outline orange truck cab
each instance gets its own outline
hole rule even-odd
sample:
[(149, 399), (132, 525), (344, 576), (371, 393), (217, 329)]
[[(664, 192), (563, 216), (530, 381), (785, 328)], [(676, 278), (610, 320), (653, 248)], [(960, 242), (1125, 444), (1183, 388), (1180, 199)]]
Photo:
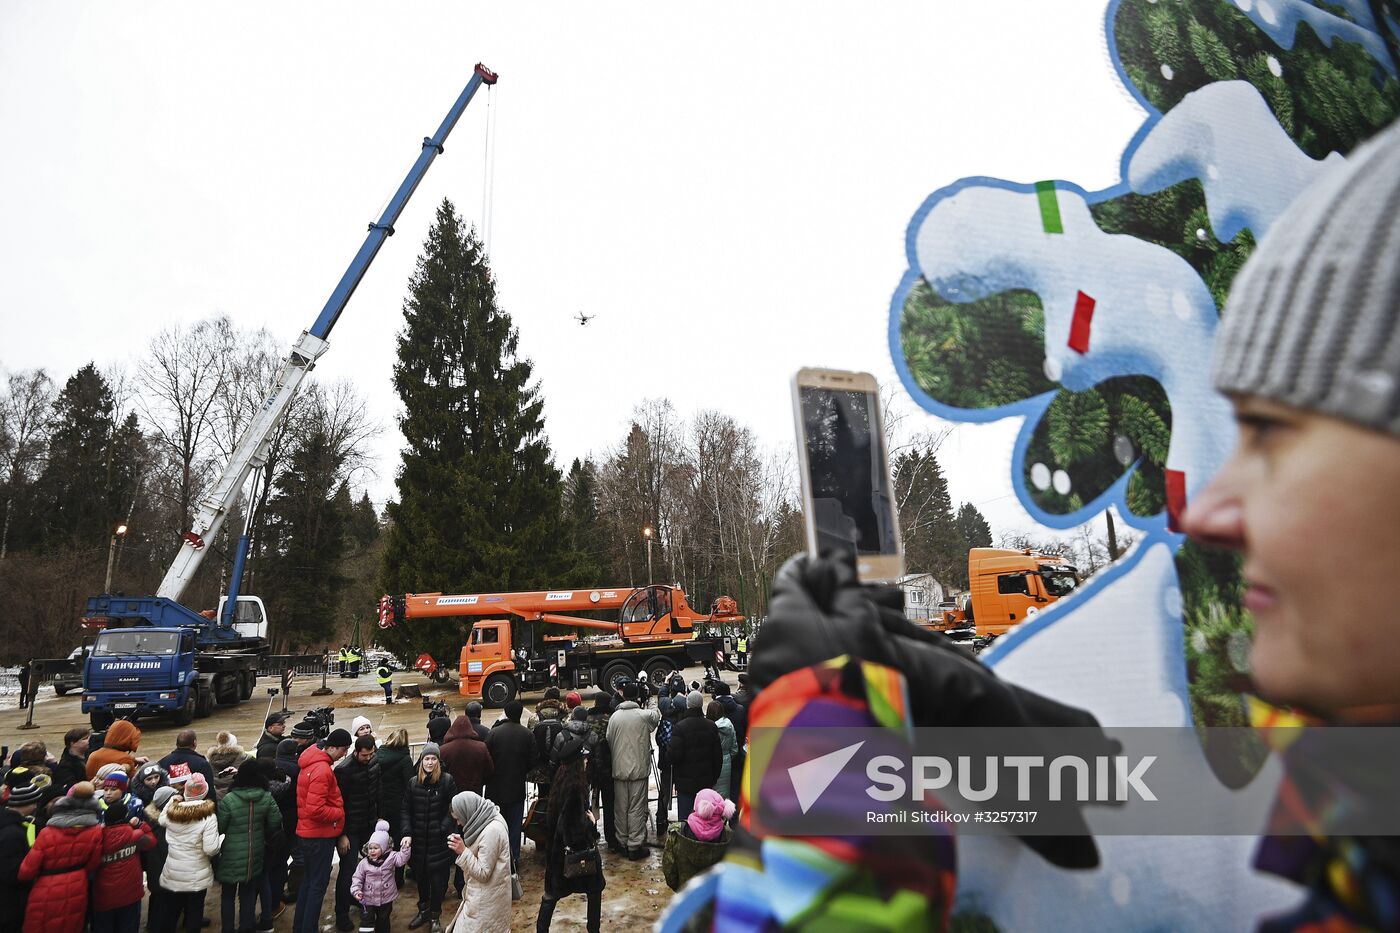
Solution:
[(515, 665), (511, 633), (511, 623), (507, 620), (479, 620), (474, 623), (467, 641), (462, 647), (460, 655), (460, 691), (462, 695), (472, 697), (483, 697), (483, 685), (496, 674), (514, 680)]
[(1077, 569), (1065, 559), (1032, 551), (990, 548), (974, 548), (969, 551), (969, 570), (970, 592), (957, 609), (945, 611), (939, 628), (945, 630), (963, 630), (974, 625), (976, 638), (989, 640), (998, 637), (1073, 591), (1080, 582)]

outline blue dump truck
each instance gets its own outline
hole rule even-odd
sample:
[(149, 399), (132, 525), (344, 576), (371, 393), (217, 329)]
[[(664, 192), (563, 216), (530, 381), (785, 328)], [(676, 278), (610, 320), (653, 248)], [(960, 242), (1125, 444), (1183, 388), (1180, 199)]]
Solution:
[(268, 650), (266, 618), (262, 601), (256, 596), (238, 596), (229, 625), (220, 624), (226, 614), (221, 611), (211, 618), (159, 597), (128, 597), (103, 595), (88, 600), (87, 627), (101, 629), (83, 663), (82, 711), (88, 714), (94, 730), (104, 730), (114, 719), (168, 716), (178, 725), (186, 725), (195, 718), (209, 716), (216, 704), (231, 705), (252, 698), (258, 670)]

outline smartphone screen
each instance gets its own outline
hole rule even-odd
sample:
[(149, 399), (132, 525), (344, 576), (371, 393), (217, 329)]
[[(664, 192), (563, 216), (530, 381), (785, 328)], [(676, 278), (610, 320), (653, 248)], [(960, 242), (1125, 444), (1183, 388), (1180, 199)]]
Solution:
[[(834, 548), (855, 552), (862, 580), (893, 579), (902, 574), (902, 558), (894, 493), (886, 460), (877, 393), (873, 388), (873, 378), (860, 374), (841, 374), (804, 370), (796, 380), (796, 401), (808, 513), (808, 544), (815, 554)], [(850, 376), (852, 385), (868, 380), (872, 388), (842, 387), (840, 375)], [(837, 384), (816, 384), (824, 381), (827, 376)]]

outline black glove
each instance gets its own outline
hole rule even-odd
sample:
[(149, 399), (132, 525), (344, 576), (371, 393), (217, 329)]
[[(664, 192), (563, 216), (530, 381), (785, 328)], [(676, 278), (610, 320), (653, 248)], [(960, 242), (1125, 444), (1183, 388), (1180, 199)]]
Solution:
[[(869, 587), (858, 582), (852, 554), (838, 554), (815, 559), (803, 553), (789, 560), (776, 575), (762, 640), (751, 656), (750, 684), (760, 690), (787, 673), (845, 655), (898, 669), (906, 678), (914, 727), (980, 726), (985, 727), (1099, 727), (1092, 714), (1004, 682), (972, 655), (940, 634), (917, 627), (904, 616), (902, 589)], [(1066, 808), (1056, 816), (1083, 830), (1070, 836), (1021, 836), (1027, 846), (1061, 868), (1088, 868), (1098, 866), (1098, 852), (1076, 803), (1036, 801), (1042, 808)], [(1103, 736), (1101, 754), (1117, 755), (1119, 745)]]

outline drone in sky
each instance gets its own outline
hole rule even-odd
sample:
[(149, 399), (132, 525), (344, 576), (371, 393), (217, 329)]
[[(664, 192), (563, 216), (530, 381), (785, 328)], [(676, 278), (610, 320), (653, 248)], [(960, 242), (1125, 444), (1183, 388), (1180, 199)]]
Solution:
[(580, 324), (581, 326), (585, 326), (597, 315), (585, 315), (581, 310), (575, 318)]

